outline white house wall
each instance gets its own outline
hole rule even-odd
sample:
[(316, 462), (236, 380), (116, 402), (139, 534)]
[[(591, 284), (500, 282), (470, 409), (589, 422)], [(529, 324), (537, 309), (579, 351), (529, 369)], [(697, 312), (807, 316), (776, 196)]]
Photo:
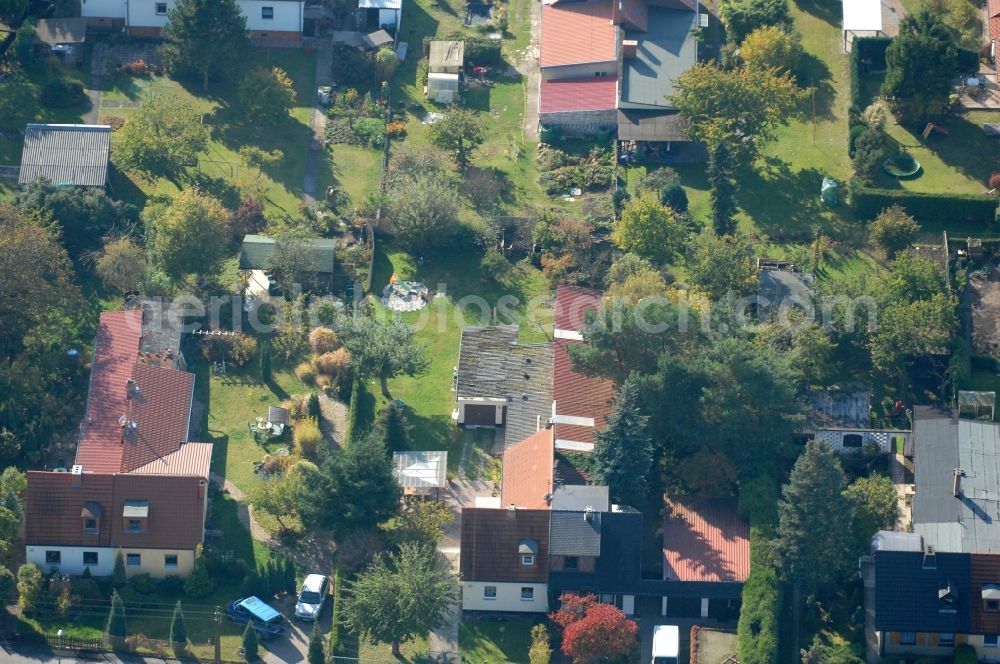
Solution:
[[(139, 565), (126, 566), (127, 575), (147, 573), (156, 578), (173, 575), (186, 576), (192, 571), (194, 562), (194, 551), (187, 549), (149, 549), (106, 547), (34, 545), (26, 547), (26, 561), (35, 563), (46, 573), (53, 571), (75, 576), (83, 573), (86, 567), (90, 567), (91, 574), (95, 576), (108, 576), (112, 574), (116, 556), (120, 550), (124, 557), (131, 553), (140, 555)], [(83, 552), (95, 552), (99, 555), (97, 565), (83, 565)], [(47, 551), (60, 551), (60, 564), (52, 564), (46, 562)], [(176, 555), (178, 565), (169, 567), (165, 564), (165, 555)]]
[(126, 9), (127, 5), (126, 0), (81, 0), (81, 16), (87, 18), (105, 18), (124, 19), (126, 16)]
[[(261, 32), (301, 32), (303, 27), (303, 2), (284, 0), (238, 0), (238, 4), (248, 19), (247, 26), (249, 30)], [(269, 20), (262, 18), (262, 11), (263, 7), (272, 7), (274, 18)]]
[[(463, 609), (473, 611), (517, 612), (533, 613), (547, 613), (549, 609), (547, 584), (525, 583), (468, 582), (463, 582)], [(526, 601), (521, 599), (521, 588), (530, 587), (534, 589), (534, 600)], [(484, 599), (484, 590), (485, 586), (496, 586), (496, 599)]]

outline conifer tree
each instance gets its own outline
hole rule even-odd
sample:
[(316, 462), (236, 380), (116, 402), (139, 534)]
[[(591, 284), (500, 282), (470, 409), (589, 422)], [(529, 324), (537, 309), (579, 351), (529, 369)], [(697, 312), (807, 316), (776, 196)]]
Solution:
[(640, 508), (644, 503), (648, 487), (646, 477), (652, 465), (652, 443), (647, 431), (647, 417), (641, 414), (639, 407), (639, 393), (636, 384), (629, 378), (619, 388), (612, 415), (607, 418), (607, 428), (597, 433), (597, 440), (592, 456), (596, 480), (607, 485), (613, 502)]
[(718, 141), (710, 153), (707, 169), (707, 174), (710, 187), (710, 201), (712, 212), (712, 222), (715, 233), (721, 236), (734, 234), (736, 227), (734, 217), (736, 210), (735, 196), (736, 186), (733, 174), (734, 163), (728, 146), (725, 141)]

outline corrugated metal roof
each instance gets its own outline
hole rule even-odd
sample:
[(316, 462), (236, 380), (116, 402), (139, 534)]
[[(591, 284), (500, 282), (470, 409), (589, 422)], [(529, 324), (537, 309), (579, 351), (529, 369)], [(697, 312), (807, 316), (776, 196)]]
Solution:
[(534, 509), (549, 509), (549, 502), (545, 496), (551, 496), (553, 489), (554, 455), (554, 438), (552, 428), (541, 430), (528, 438), (508, 447), (503, 454), (502, 475), (501, 506), (506, 508), (513, 504), (519, 508)]
[(618, 28), (611, 22), (612, 3), (605, 0), (564, 3), (556, 5), (543, 5), (542, 10), (542, 25), (540, 45), (540, 67), (545, 67), (598, 62), (611, 62), (616, 60), (617, 54)]
[(543, 114), (553, 113), (610, 110), (615, 108), (617, 103), (617, 78), (613, 76), (569, 79), (543, 80), (540, 87), (540, 95), (539, 112)]
[(695, 30), (697, 26), (697, 12), (650, 6), (648, 10), (648, 29), (644, 32), (627, 32), (624, 39), (637, 40), (637, 57), (623, 60), (623, 76), (620, 108), (673, 108), (667, 97), (674, 93), (674, 82), (683, 73), (696, 64), (698, 47)]
[(212, 449), (212, 444), (190, 442), (184, 444), (177, 451), (152, 461), (131, 471), (130, 474), (151, 475), (181, 475), (208, 478), (211, 461)]
[(88, 18), (54, 18), (52, 19), (39, 19), (36, 25), (37, 40), (50, 45), (84, 43), (86, 40)]
[(110, 148), (110, 127), (105, 125), (82, 125), (28, 124), (25, 133), (18, 184), (23, 186), (42, 177), (57, 185), (66, 185), (104, 187), (107, 182), (108, 163)]
[(663, 529), (664, 555), (664, 578), (686, 581), (729, 582), (743, 582), (748, 578), (750, 567), (750, 529), (748, 523), (738, 517), (735, 500), (709, 501), (676, 501), (669, 501)]
[(550, 551), (551, 555), (572, 556), (590, 556), (597, 557), (601, 555), (601, 530), (602, 512), (593, 511), (588, 515), (582, 511), (552, 511), (550, 526)]

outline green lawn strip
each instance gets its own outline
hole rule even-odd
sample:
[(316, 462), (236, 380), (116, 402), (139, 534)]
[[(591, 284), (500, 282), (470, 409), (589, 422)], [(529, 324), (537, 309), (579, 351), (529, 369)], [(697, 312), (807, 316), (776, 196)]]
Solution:
[(418, 657), (425, 657), (428, 653), (428, 639), (419, 637), (413, 640), (401, 644), (402, 660), (398, 659), (392, 655), (390, 644), (376, 644), (361, 642), (359, 650), (359, 661), (368, 664), (397, 664), (401, 662), (409, 662)]
[(351, 196), (352, 203), (356, 205), (364, 201), (368, 195), (378, 192), (383, 150), (368, 147), (343, 144), (331, 145), (330, 159), (332, 164), (328, 166), (325, 176), (317, 185), (317, 191), (323, 191), (326, 184), (334, 184)]
[[(423, 282), (433, 291), (443, 288), (448, 296), (434, 298), (425, 310), (402, 314), (402, 319), (415, 327), (417, 341), (427, 347), (431, 363), (426, 375), (415, 377), (398, 377), (388, 382), (393, 398), (404, 401), (413, 430), (411, 435), (415, 449), (449, 451), (449, 469), (456, 471), (466, 444), (488, 450), (489, 443), (478, 439), (483, 434), (460, 430), (451, 419), (454, 402), (452, 379), (458, 356), (462, 324), (473, 325), (495, 322), (513, 323), (520, 321), (521, 342), (541, 342), (551, 330), (551, 308), (547, 306), (547, 287), (540, 273), (532, 267), (519, 265), (498, 280), (494, 280), (480, 269), (478, 256), (469, 253), (451, 254), (444, 258), (426, 258), (422, 265), (389, 242), (378, 244), (373, 290), (379, 291), (393, 272), (401, 279), (414, 279)], [(512, 295), (518, 301), (510, 306), (516, 316), (505, 317), (498, 308), (498, 319), (492, 319), (492, 309), (503, 295)], [(459, 303), (468, 296), (477, 296), (488, 305), (486, 311), (474, 305), (460, 310)], [(379, 408), (385, 404), (376, 382), (367, 383), (368, 391), (377, 396)], [(530, 308), (537, 318), (537, 322), (528, 322)], [(471, 448), (467, 456), (473, 460), (478, 453)]]
[(528, 661), (528, 652), (531, 642), (530, 631), (535, 621), (521, 619), (498, 622), (483, 622), (464, 620), (459, 625), (459, 650), (463, 658), (477, 664), (523, 663)]

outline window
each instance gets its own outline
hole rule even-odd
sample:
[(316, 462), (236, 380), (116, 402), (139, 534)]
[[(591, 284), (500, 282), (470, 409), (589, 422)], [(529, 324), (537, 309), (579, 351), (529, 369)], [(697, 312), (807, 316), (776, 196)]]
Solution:
[(578, 558), (575, 556), (567, 556), (564, 560), (564, 570), (570, 571), (574, 571), (578, 569)]
[(534, 564), (534, 556), (531, 554), (522, 554), (521, 559), (522, 565), (526, 566), (530, 566)]
[(274, 18), (274, 8), (272, 7), (266, 6), (261, 8), (261, 18), (265, 20), (270, 20)]
[(84, 521), (84, 534), (94, 534), (98, 533), (98, 524), (96, 519), (92, 518), (85, 518)]
[(954, 633), (939, 633), (939, 646), (950, 646), (954, 644)]
[(141, 554), (129, 553), (127, 556), (127, 566), (134, 567), (141, 566)]
[(988, 634), (983, 636), (983, 647), (996, 648), (1000, 647), (1000, 635), (996, 634)]
[(128, 519), (126, 525), (126, 533), (141, 533), (145, 530), (142, 519)]
[(916, 632), (900, 632), (900, 645), (915, 645), (916, 641)]
[(862, 436), (859, 434), (845, 434), (842, 439), (842, 444), (844, 448), (862, 448)]
[(984, 602), (984, 611), (989, 612), (1000, 612), (1000, 600), (992, 599), (985, 599)]
[(86, 551), (82, 553), (83, 557), (83, 565), (88, 566), (94, 566), (98, 565), (98, 552), (90, 552)]
[(61, 552), (59, 551), (47, 550), (45, 553), (46, 564), (57, 565), (61, 564)]
[(178, 564), (178, 559), (177, 555), (173, 554), (165, 554), (165, 559), (164, 566), (168, 568), (176, 568)]
[(595, 72), (595, 77), (607, 77), (608, 73), (606, 71), (603, 71), (599, 72)]
[(485, 586), (483, 596), (485, 600), (495, 600), (497, 596), (497, 590), (496, 586)]
[(520, 597), (521, 601), (534, 601), (534, 588), (530, 587), (522, 587), (520, 591)]
[(155, 11), (156, 15), (162, 16), (167, 14), (167, 2), (156, 2), (155, 5)]

